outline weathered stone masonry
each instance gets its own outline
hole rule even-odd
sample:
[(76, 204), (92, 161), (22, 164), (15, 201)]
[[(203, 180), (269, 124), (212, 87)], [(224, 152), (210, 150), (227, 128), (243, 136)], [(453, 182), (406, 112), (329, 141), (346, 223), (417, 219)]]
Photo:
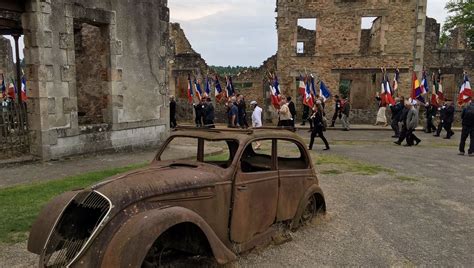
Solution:
[[(167, 103), (169, 47), (169, 12), (166, 0), (155, 1), (151, 0), (128, 1), (124, 0), (104, 1), (80, 0), (26, 0), (24, 4), (24, 11), (20, 14), (25, 40), (25, 60), (27, 65), (29, 122), (31, 133), (31, 152), (45, 160), (75, 154), (80, 154), (112, 149), (117, 150), (121, 149), (156, 145), (167, 135), (169, 118)], [(98, 51), (80, 49), (84, 45), (91, 47), (95, 45)], [(98, 33), (101, 37), (97, 40), (89, 39)], [(79, 119), (89, 117), (90, 121)], [(99, 55), (94, 61), (93, 57)]]

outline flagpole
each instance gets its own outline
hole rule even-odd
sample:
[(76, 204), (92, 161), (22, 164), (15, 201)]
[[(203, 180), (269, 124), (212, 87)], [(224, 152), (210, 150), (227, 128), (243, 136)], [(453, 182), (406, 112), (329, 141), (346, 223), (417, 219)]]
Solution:
[(21, 78), (20, 69), (21, 69), (19, 53), (19, 43), (18, 43), (20, 35), (19, 34), (15, 34), (13, 35), (15, 46), (16, 59), (16, 63), (17, 85), (17, 93), (18, 103), (21, 104)]

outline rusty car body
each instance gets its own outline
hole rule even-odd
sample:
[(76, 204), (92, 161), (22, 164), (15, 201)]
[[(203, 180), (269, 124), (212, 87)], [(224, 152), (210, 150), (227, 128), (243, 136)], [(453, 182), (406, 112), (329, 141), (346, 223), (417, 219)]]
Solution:
[[(89, 188), (67, 192), (57, 197), (45, 206), (32, 226), (28, 243), (28, 250), (40, 256), (39, 267), (155, 267), (164, 262), (168, 253), (170, 258), (179, 253), (213, 257), (220, 265), (234, 261), (238, 254), (271, 241), (281, 225), (295, 230), (303, 221), (309, 221), (315, 214), (326, 210), (324, 195), (320, 187), (312, 161), (302, 139), (294, 133), (286, 130), (266, 129), (242, 130), (214, 130), (180, 129), (174, 131), (163, 145), (150, 165), (144, 168), (112, 177)], [(263, 144), (268, 148), (258, 151), (255, 144)], [(290, 152), (297, 157), (286, 157), (286, 153)], [(282, 147), (291, 145), (292, 149)]]

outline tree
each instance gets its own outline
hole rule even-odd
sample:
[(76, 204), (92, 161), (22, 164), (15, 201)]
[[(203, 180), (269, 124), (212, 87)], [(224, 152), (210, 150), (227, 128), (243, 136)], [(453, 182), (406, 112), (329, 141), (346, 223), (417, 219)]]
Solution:
[(464, 28), (466, 34), (468, 45), (474, 50), (474, 1), (470, 0), (449, 0), (445, 7), (450, 15), (448, 17), (443, 29), (444, 32), (450, 31), (458, 27)]

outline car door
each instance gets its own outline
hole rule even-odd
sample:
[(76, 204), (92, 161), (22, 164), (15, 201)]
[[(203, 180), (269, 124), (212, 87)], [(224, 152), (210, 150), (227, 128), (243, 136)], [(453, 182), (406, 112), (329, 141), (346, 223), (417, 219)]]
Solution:
[(312, 171), (306, 151), (303, 146), (303, 145), (296, 141), (279, 139), (277, 142), (277, 164), (279, 175), (279, 181), (280, 185), (279, 190), (277, 217), (277, 221), (281, 221), (291, 219), (295, 216), (299, 203), (304, 193), (316, 180)]
[(267, 139), (250, 143), (244, 150), (239, 161), (239, 166), (235, 177), (233, 189), (233, 201), (230, 236), (232, 241), (238, 243), (242, 243), (250, 241), (254, 236), (267, 230), (275, 221), (277, 208), (278, 190), (278, 172), (276, 169), (275, 145), (276, 141), (271, 139)]

